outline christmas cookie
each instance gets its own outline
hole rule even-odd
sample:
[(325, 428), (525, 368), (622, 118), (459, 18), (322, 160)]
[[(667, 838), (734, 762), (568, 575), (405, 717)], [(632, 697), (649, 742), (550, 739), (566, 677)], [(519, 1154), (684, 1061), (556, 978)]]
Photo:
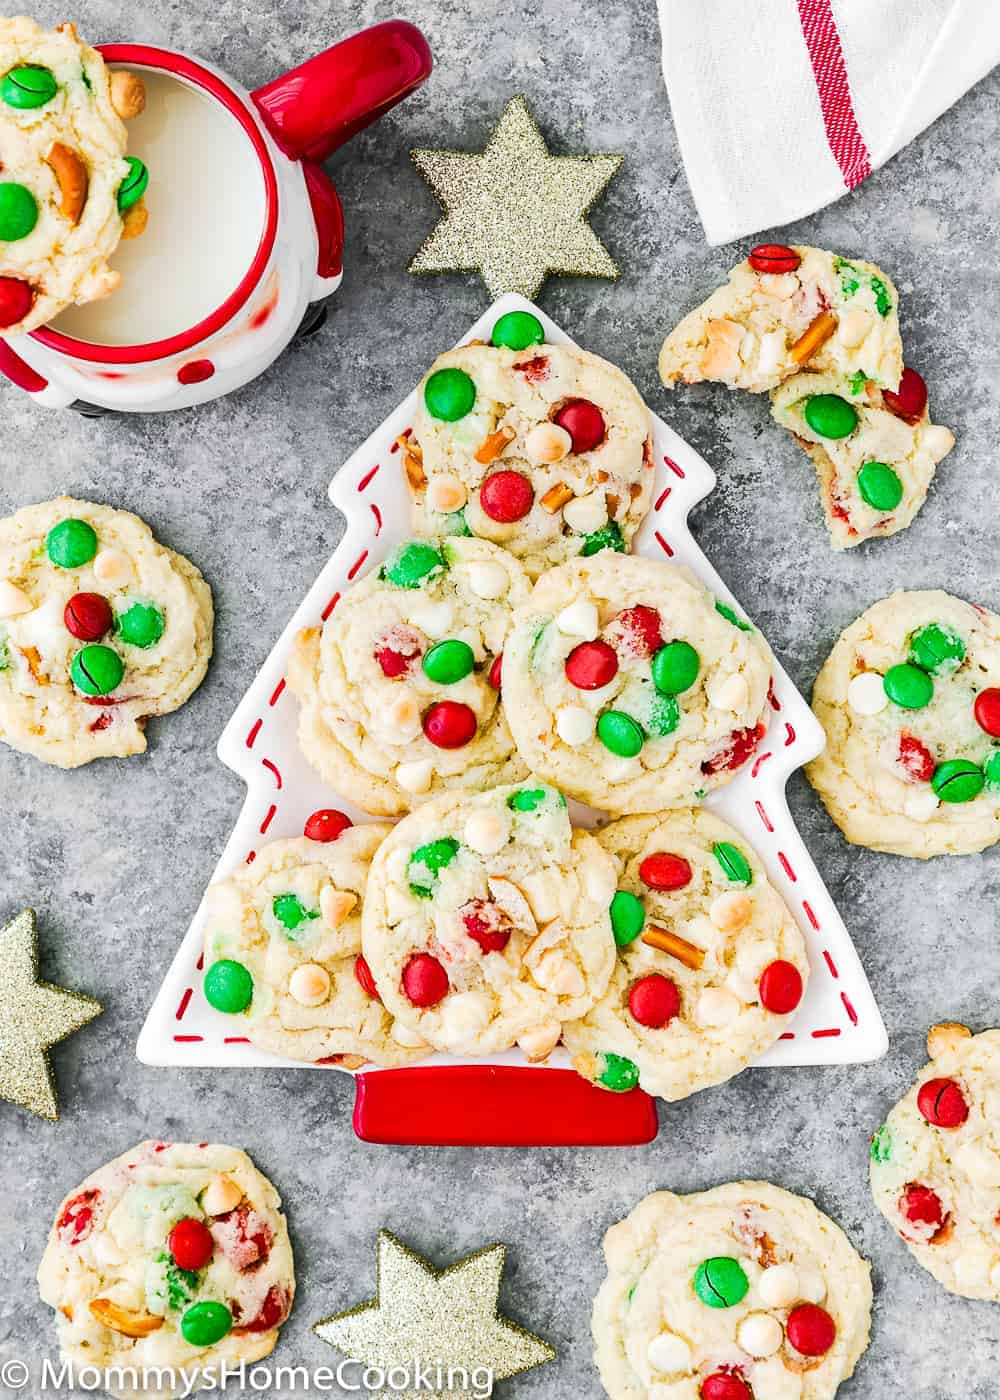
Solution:
[(925, 385), (917, 372), (906, 369), (898, 393), (880, 390), (871, 380), (846, 386), (836, 373), (795, 375), (772, 393), (772, 414), (776, 421), (793, 433), (816, 467), (828, 529), (835, 549), (848, 548), (868, 539), (888, 536), (909, 526), (923, 504), (937, 464), (955, 445), (949, 429), (930, 423)]
[[(167, 1368), (191, 1373), (251, 1363), (271, 1354), (296, 1292), (292, 1254), (279, 1195), (244, 1152), (229, 1146), (148, 1141), (94, 1172), (59, 1207), (37, 1275), (42, 1300), (55, 1310), (62, 1359), (76, 1367)], [(124, 1397), (159, 1392), (151, 1379), (146, 1387), (123, 1386), (110, 1392)]]
[(970, 1298), (1000, 1302), (1000, 1030), (989, 1030), (973, 1037), (965, 1026), (950, 1024), (933, 1027), (927, 1039), (931, 1061), (873, 1138), (871, 1150), (871, 1184), (876, 1205), (904, 1241), (918, 1262), (949, 1291)]
[(424, 798), (452, 788), (477, 790), (519, 778), (526, 770), (518, 759), (500, 702), (498, 664), (514, 608), (528, 596), (528, 584), (519, 562), (505, 551), (478, 539), (452, 539), (444, 541), (413, 540), (399, 547), (380, 567), (343, 595), (323, 628), (306, 629), (297, 637), (289, 668), (289, 684), (302, 703), (298, 740), (307, 759), (334, 788), (371, 813), (399, 815)]
[(610, 913), (619, 958), (606, 993), (584, 1017), (564, 1027), (564, 1040), (579, 1073), (610, 1090), (623, 1091), (635, 1086), (672, 1101), (734, 1076), (777, 1041), (802, 998), (809, 972), (803, 938), (752, 848), (741, 835), (707, 810), (686, 809), (614, 820), (596, 835), (613, 859), (619, 876)]
[(897, 389), (903, 369), (896, 290), (889, 278), (876, 265), (807, 246), (761, 245), (730, 272), (728, 283), (714, 292), (705, 303), (687, 315), (668, 336), (660, 352), (659, 371), (665, 386), (709, 380), (756, 392), (769, 391), (803, 369), (831, 374), (840, 389), (860, 379), (891, 390)]
[(534, 781), (473, 796), (447, 794), (419, 809), (396, 826), (373, 860), (363, 915), (363, 951), (387, 1010), (436, 1049), (463, 1055), (491, 1054), (518, 1044), (530, 1060), (543, 1059), (557, 1044), (564, 1022), (584, 1015), (605, 990), (616, 960), (609, 911), (615, 888), (614, 863), (590, 833), (571, 829), (564, 797), (557, 791)]
[(610, 1400), (813, 1400), (833, 1400), (841, 1382), (850, 1377), (869, 1340), (872, 1300), (869, 1265), (855, 1250), (842, 1230), (810, 1201), (766, 1182), (733, 1182), (686, 1197), (663, 1191), (648, 1196), (604, 1236), (608, 1274), (595, 1299), (592, 1321), (596, 1363)]
[(212, 653), (212, 594), (198, 570), (186, 559), (156, 542), (149, 527), (133, 514), (101, 505), (64, 497), (24, 508), (0, 523), (0, 741), (57, 766), (71, 768), (101, 757), (124, 756), (145, 751), (144, 720), (179, 708), (200, 684)]
[(204, 994), (214, 1009), (239, 1020), (240, 1032), (266, 1051), (300, 1060), (332, 1059), (354, 1069), (369, 1061), (382, 1065), (399, 1065), (420, 1057), (411, 1032), (404, 1031), (398, 1040), (392, 1016), (383, 1008), (361, 953), (361, 915), (369, 867), (375, 851), (391, 829), (387, 824), (342, 825), (348, 820), (335, 813), (319, 813), (307, 823), (307, 830), (321, 830), (324, 817), (337, 819), (319, 841), (304, 837), (274, 841), (258, 849), (253, 860), (210, 888), (206, 897)]
[(918, 857), (976, 852), (1000, 839), (1000, 617), (941, 591), (900, 591), (872, 605), (841, 635), (816, 679), (812, 706), (827, 735), (826, 750), (807, 767), (806, 773), (848, 841), (882, 851)]
[(149, 176), (141, 160), (126, 157), (127, 132), (121, 118), (136, 116), (146, 101), (140, 78), (127, 72), (109, 73), (100, 54), (80, 41), (73, 24), (61, 24), (51, 33), (24, 16), (0, 21), (0, 332), (26, 332), (48, 321), (68, 305), (90, 302), (113, 292), (121, 279), (107, 264), (121, 238), (140, 234), (147, 220), (142, 200)]
[(649, 507), (653, 479), (650, 414), (631, 381), (616, 366), (573, 346), (544, 344), (541, 323), (527, 312), (512, 312), (497, 320), (491, 344), (466, 344), (439, 357), (418, 390), (418, 407), (411, 435), (403, 440), (404, 466), (414, 501), (414, 529), (421, 534), (472, 534), (506, 547), (521, 558), (530, 576), (578, 554), (588, 556), (605, 549), (625, 552)]
[(644, 558), (603, 555), (569, 562), (539, 578), (527, 603), (518, 610), (503, 658), (504, 703), (519, 752), (530, 769), (578, 799), (614, 813), (652, 811), (684, 805), (729, 781), (750, 756), (766, 730), (773, 659), (765, 642), (730, 606), (716, 601), (688, 570)]

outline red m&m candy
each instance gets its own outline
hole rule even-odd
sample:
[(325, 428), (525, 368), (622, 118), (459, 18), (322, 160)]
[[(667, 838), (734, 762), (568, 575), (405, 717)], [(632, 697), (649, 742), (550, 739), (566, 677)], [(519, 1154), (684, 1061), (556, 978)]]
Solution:
[(804, 1356), (822, 1356), (831, 1349), (836, 1338), (836, 1326), (833, 1319), (827, 1311), (815, 1304), (803, 1303), (793, 1308), (786, 1322), (786, 1336), (793, 1347)]
[(422, 1008), (434, 1006), (447, 994), (449, 987), (448, 975), (442, 964), (429, 953), (417, 953), (410, 958), (403, 970), (402, 979), (403, 990), (412, 1005)]
[(928, 396), (925, 382), (915, 370), (904, 368), (897, 391), (883, 391), (883, 400), (886, 407), (895, 415), (910, 421), (918, 419), (925, 410)]
[(978, 724), (983, 731), (992, 737), (1000, 737), (1000, 688), (993, 687), (982, 691), (977, 695), (974, 705), (974, 716)]
[(936, 765), (934, 757), (926, 746), (913, 735), (903, 732), (899, 737), (898, 761), (909, 776), (918, 782), (930, 782)]
[(511, 929), (509, 921), (499, 906), (490, 901), (477, 898), (465, 904), (459, 912), (466, 932), (477, 943), (484, 953), (499, 952), (505, 948), (511, 936)]
[(356, 980), (368, 996), (374, 1000), (382, 1001), (369, 966), (363, 956), (359, 954), (355, 957), (354, 970)]
[(621, 636), (625, 645), (638, 656), (651, 656), (663, 646), (663, 640), (660, 616), (656, 609), (640, 604), (622, 611), (612, 622), (609, 630)]
[(924, 1083), (918, 1092), (917, 1105), (920, 1112), (927, 1122), (934, 1126), (951, 1129), (961, 1126), (968, 1119), (969, 1108), (961, 1089), (955, 1080), (948, 1078), (936, 1078)]
[(192, 1217), (188, 1217), (179, 1221), (170, 1232), (168, 1239), (168, 1247), (176, 1265), (183, 1270), (196, 1271), (204, 1267), (211, 1259), (213, 1252), (213, 1239), (208, 1229), (203, 1222)]
[(480, 504), (485, 514), (491, 519), (499, 523), (512, 523), (525, 517), (531, 510), (534, 498), (534, 491), (528, 479), (520, 473), (510, 470), (494, 472), (484, 480), (480, 489)]
[(290, 1300), (286, 1291), (281, 1285), (273, 1284), (268, 1290), (257, 1312), (250, 1320), (241, 1323), (236, 1331), (241, 1332), (259, 1333), (269, 1331), (281, 1324), (287, 1315), (290, 1307)]
[(940, 1227), (944, 1221), (944, 1210), (941, 1200), (933, 1190), (918, 1183), (910, 1183), (905, 1189), (899, 1201), (899, 1208), (905, 1219), (911, 1223)]
[(30, 311), (34, 301), (34, 291), (30, 284), (20, 279), (11, 277), (0, 277), (0, 329), (5, 329), (20, 322)]
[(437, 747), (448, 749), (459, 748), (470, 742), (475, 735), (477, 727), (475, 714), (466, 704), (454, 701), (440, 701), (431, 706), (424, 715), (422, 725), (425, 737)]
[(779, 274), (796, 271), (801, 263), (800, 255), (792, 248), (786, 245), (774, 244), (762, 244), (752, 249), (748, 258), (750, 265), (758, 272)]
[(113, 623), (112, 609), (106, 598), (97, 593), (83, 592), (75, 595), (69, 600), (64, 610), (64, 624), (71, 635), (82, 641), (98, 641), (110, 631)]
[(743, 765), (753, 754), (766, 729), (762, 723), (758, 723), (755, 727), (732, 731), (726, 746), (701, 764), (702, 772), (708, 775), (723, 771), (734, 771)]
[(313, 813), (307, 820), (304, 827), (304, 835), (309, 839), (320, 842), (331, 842), (337, 839), (343, 831), (353, 825), (351, 819), (344, 813), (335, 809), (322, 809)]
[(597, 640), (580, 643), (570, 654), (565, 663), (565, 673), (571, 684), (582, 690), (595, 690), (609, 684), (618, 672), (618, 660), (614, 649), (606, 642)]
[(567, 402), (557, 413), (554, 419), (555, 423), (569, 433), (572, 440), (572, 449), (574, 453), (581, 453), (593, 450), (603, 442), (606, 435), (606, 427), (604, 418), (599, 408), (589, 400), (578, 399)]
[(769, 1011), (776, 1014), (788, 1014), (798, 1006), (803, 994), (803, 982), (802, 977), (795, 965), (785, 960), (779, 959), (769, 964), (761, 975), (758, 988), (761, 1004)]
[(661, 1028), (677, 1015), (680, 1009), (680, 996), (675, 983), (669, 978), (660, 974), (650, 974), (636, 981), (629, 991), (628, 1004), (630, 1013), (639, 1024), (649, 1028)]
[(640, 880), (649, 888), (667, 892), (681, 889), (689, 883), (692, 877), (692, 871), (689, 862), (682, 856), (665, 852), (656, 852), (644, 858), (639, 867)]
[(499, 692), (501, 690), (503, 653), (501, 652), (494, 660), (489, 669), (488, 678), (489, 685), (495, 690)]
[(701, 1400), (753, 1400), (753, 1394), (748, 1384), (738, 1374), (727, 1372), (715, 1372), (706, 1377), (701, 1384), (700, 1391)]

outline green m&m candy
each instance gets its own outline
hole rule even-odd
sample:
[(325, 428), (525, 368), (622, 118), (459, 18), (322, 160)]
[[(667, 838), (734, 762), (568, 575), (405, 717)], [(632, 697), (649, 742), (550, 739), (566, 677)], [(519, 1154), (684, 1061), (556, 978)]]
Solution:
[(649, 733), (658, 737), (663, 737), (673, 732), (680, 722), (680, 708), (674, 696), (654, 693), (647, 718), (647, 728)]
[(233, 1318), (229, 1309), (222, 1303), (211, 1300), (204, 1300), (193, 1304), (182, 1314), (180, 1326), (183, 1337), (192, 1347), (204, 1348), (215, 1344), (227, 1336), (233, 1325)]
[(982, 791), (986, 782), (986, 776), (982, 768), (967, 759), (945, 760), (937, 766), (931, 780), (933, 790), (942, 802), (955, 803), (962, 803), (975, 799)]
[(473, 379), (463, 370), (452, 367), (439, 370), (432, 374), (427, 381), (424, 390), (424, 399), (428, 413), (436, 419), (449, 422), (457, 421), (467, 415), (473, 408), (476, 398), (476, 389)]
[(468, 525), (464, 509), (444, 515), (441, 528), (444, 535), (455, 537), (472, 537), (472, 532)]
[(465, 641), (457, 639), (447, 639), (434, 644), (425, 654), (422, 661), (422, 668), (426, 676), (436, 684), (449, 685), (459, 682), (472, 672), (475, 660), (472, 648)]
[(849, 435), (857, 425), (858, 417), (856, 410), (848, 401), (837, 395), (829, 394), (818, 394), (807, 399), (803, 412), (806, 423), (820, 436), (830, 439), (840, 439)]
[(408, 875), (411, 891), (421, 897), (427, 897), (431, 895), (439, 871), (447, 866), (458, 852), (460, 844), (454, 837), (445, 837), (436, 840), (414, 849), (408, 864)]
[(107, 695), (114, 691), (121, 682), (124, 675), (124, 663), (118, 653), (111, 648), (100, 644), (84, 646), (73, 658), (71, 665), (71, 678), (77, 689), (86, 695), (98, 697)]
[(890, 701), (902, 708), (914, 710), (924, 708), (933, 698), (933, 680), (922, 668), (904, 662), (888, 669), (883, 678), (884, 690)]
[(634, 757), (641, 751), (645, 738), (642, 728), (632, 717), (620, 711), (608, 710), (599, 717), (596, 728), (597, 736), (610, 752), (621, 757)]
[(937, 623), (930, 623), (914, 632), (910, 637), (910, 661), (932, 675), (948, 675), (958, 669), (965, 657), (966, 651), (963, 639), (951, 629)]
[(986, 789), (991, 792), (1000, 791), (1000, 751), (995, 751), (988, 759), (983, 766)]
[(675, 640), (668, 643), (656, 652), (652, 661), (652, 677), (657, 690), (666, 695), (676, 695), (690, 688), (697, 678), (700, 667), (700, 658), (694, 647), (682, 640)]
[(491, 338), (494, 346), (509, 348), (516, 351), (524, 350), (531, 345), (544, 343), (545, 335), (544, 329), (539, 319), (530, 313), (522, 311), (514, 311), (501, 316), (494, 325)]
[(753, 876), (752, 868), (744, 855), (734, 844), (727, 842), (718, 842), (713, 845), (713, 854), (726, 878), (733, 883), (745, 888), (752, 884)]
[(584, 542), (579, 554), (584, 557), (589, 557), (605, 549), (609, 549), (619, 552), (625, 553), (625, 545), (620, 526), (615, 520), (610, 520), (598, 530), (584, 537)]
[(891, 1130), (887, 1124), (883, 1124), (874, 1134), (871, 1141), (870, 1152), (871, 1159), (878, 1163), (884, 1163), (888, 1161), (891, 1155), (892, 1139)]
[(857, 486), (863, 500), (875, 510), (886, 512), (895, 509), (899, 504), (903, 495), (903, 485), (896, 471), (890, 466), (884, 463), (872, 461), (864, 464), (857, 475)]
[(287, 892), (274, 897), (272, 904), (272, 909), (275, 919), (290, 933), (294, 932), (301, 924), (319, 918), (319, 912), (315, 910), (308, 910), (295, 893)]
[(165, 629), (165, 621), (162, 612), (152, 604), (135, 603), (117, 617), (116, 632), (120, 639), (126, 643), (144, 649), (151, 647), (159, 641)]
[(631, 1059), (611, 1052), (604, 1052), (599, 1056), (600, 1072), (598, 1076), (598, 1082), (607, 1089), (621, 1093), (629, 1091), (637, 1085), (639, 1077), (638, 1067)]
[(742, 1301), (749, 1289), (749, 1281), (739, 1261), (729, 1256), (715, 1256), (705, 1260), (698, 1266), (693, 1279), (694, 1290), (700, 1300), (707, 1306), (717, 1309), (729, 1308)]
[(739, 617), (731, 606), (720, 600), (715, 600), (715, 607), (716, 612), (741, 631), (749, 632), (753, 631), (752, 625)]
[(408, 589), (414, 589), (439, 569), (447, 567), (446, 561), (440, 550), (434, 545), (425, 541), (413, 540), (399, 547), (387, 560), (381, 571), (381, 576), (397, 586)]
[(38, 219), (38, 207), (36, 199), (29, 189), (23, 185), (11, 182), (0, 184), (0, 242), (14, 242), (24, 238), (34, 230)]
[(253, 981), (251, 973), (243, 964), (231, 959), (216, 960), (208, 969), (203, 980), (203, 989), (206, 1000), (215, 1010), (227, 1014), (237, 1014), (244, 1011), (251, 1003), (253, 992)]
[(0, 82), (0, 97), (6, 105), (19, 110), (30, 110), (44, 105), (52, 99), (58, 90), (58, 85), (51, 71), (41, 66), (33, 65), (22, 65), (8, 71)]
[(618, 890), (612, 899), (609, 911), (615, 943), (620, 947), (628, 946), (640, 935), (645, 923), (645, 911), (641, 900), (630, 892)]
[(89, 523), (81, 519), (67, 518), (54, 525), (46, 537), (46, 549), (49, 561), (58, 567), (66, 569), (82, 567), (91, 561), (97, 552), (98, 542), (96, 533)]
[(141, 160), (133, 156), (127, 156), (126, 160), (130, 168), (128, 173), (120, 184), (117, 195), (117, 204), (120, 212), (124, 213), (141, 199), (147, 190), (149, 182), (149, 171)]
[(507, 805), (509, 809), (524, 813), (533, 812), (545, 801), (547, 794), (545, 789), (535, 788), (537, 789), (522, 789), (509, 795), (507, 799)]

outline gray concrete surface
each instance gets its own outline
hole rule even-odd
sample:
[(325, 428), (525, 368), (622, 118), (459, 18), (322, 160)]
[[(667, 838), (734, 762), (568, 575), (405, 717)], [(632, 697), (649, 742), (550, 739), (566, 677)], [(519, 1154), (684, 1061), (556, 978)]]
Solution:
[[(372, 1295), (375, 1230), (385, 1224), (440, 1264), (493, 1239), (510, 1244), (503, 1305), (559, 1348), (559, 1362), (502, 1386), (519, 1400), (601, 1395), (590, 1357), (589, 1304), (602, 1274), (600, 1235), (646, 1192), (762, 1175), (817, 1199), (875, 1264), (874, 1341), (844, 1399), (994, 1400), (998, 1388), (1000, 1309), (950, 1297), (916, 1266), (876, 1213), (867, 1191), (867, 1136), (922, 1062), (925, 1028), (938, 1017), (997, 1023), (999, 853), (921, 864), (848, 849), (800, 776), (790, 786), (796, 816), (858, 944), (893, 1037), (889, 1057), (871, 1068), (755, 1072), (663, 1112), (659, 1141), (643, 1150), (505, 1152), (369, 1148), (352, 1137), (350, 1083), (339, 1076), (160, 1071), (139, 1066), (132, 1048), (143, 1017), (241, 805), (242, 787), (214, 758), (216, 736), (342, 528), (324, 495), (330, 474), (486, 304), (480, 283), (460, 276), (414, 282), (404, 268), (436, 218), (436, 204), (406, 159), (411, 144), (480, 149), (505, 99), (523, 90), (556, 151), (623, 150), (628, 159), (593, 219), (624, 271), (618, 284), (550, 280), (540, 302), (588, 347), (615, 360), (719, 472), (719, 487), (693, 518), (701, 542), (806, 691), (835, 636), (861, 609), (896, 586), (945, 586), (997, 609), (998, 259), (1000, 252), (1000, 77), (992, 76), (854, 195), (782, 234), (880, 261), (901, 286), (907, 358), (926, 375), (936, 413), (959, 437), (916, 524), (893, 540), (838, 556), (828, 547), (811, 470), (792, 442), (768, 424), (765, 403), (710, 387), (665, 396), (654, 371), (661, 334), (720, 280), (736, 251), (706, 247), (682, 170), (660, 74), (654, 0), (541, 0), (503, 7), (467, 0), (410, 0), (399, 8), (425, 28), (437, 55), (437, 72), (424, 90), (332, 161), (348, 215), (346, 277), (326, 328), (249, 389), (192, 414), (95, 422), (42, 411), (10, 388), (0, 388), (2, 512), (66, 491), (134, 509), (206, 572), (218, 603), (215, 659), (203, 688), (179, 714), (154, 725), (148, 756), (65, 773), (0, 750), (0, 917), (31, 903), (40, 911), (45, 975), (102, 998), (107, 1015), (55, 1053), (64, 1118), (54, 1127), (0, 1104), (0, 1359), (52, 1353), (53, 1324), (34, 1292), (34, 1273), (55, 1203), (88, 1171), (147, 1134), (242, 1143), (282, 1190), (295, 1240), (300, 1292), (279, 1359), (316, 1365), (335, 1356), (309, 1333), (310, 1322)], [(251, 87), (353, 28), (394, 14), (391, 0), (344, 4), (141, 3), (125, 11), (108, 0), (83, 0), (73, 13), (87, 36), (170, 43), (218, 62)], [(64, 9), (45, 4), (39, 19), (65, 19)]]

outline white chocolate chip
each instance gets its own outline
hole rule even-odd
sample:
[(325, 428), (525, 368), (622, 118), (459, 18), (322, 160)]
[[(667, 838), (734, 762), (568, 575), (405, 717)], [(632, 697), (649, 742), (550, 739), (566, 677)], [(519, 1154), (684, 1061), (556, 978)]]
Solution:
[(605, 763), (605, 779), (610, 783), (623, 783), (631, 780), (641, 774), (642, 766), (637, 757), (614, 756)]
[(586, 989), (583, 975), (573, 962), (564, 954), (553, 949), (543, 955), (533, 973), (534, 979), (538, 985), (557, 996), (578, 997)]
[(398, 742), (406, 742), (416, 737), (420, 730), (420, 713), (416, 698), (408, 694), (402, 694), (388, 706), (387, 715), (388, 728)]
[(412, 625), (420, 629), (429, 638), (436, 641), (449, 634), (453, 624), (453, 606), (446, 600), (437, 601), (425, 600), (421, 602), (416, 602), (411, 606), (409, 620)]
[(556, 424), (546, 422), (537, 425), (529, 431), (525, 438), (525, 451), (529, 461), (536, 465), (552, 464), (561, 460), (569, 453), (572, 445), (572, 438), (568, 431)]
[(799, 1273), (799, 1297), (804, 1301), (815, 1304), (819, 1304), (825, 1299), (827, 1292), (826, 1282), (820, 1270), (804, 1269)]
[(419, 1034), (409, 1028), (399, 1021), (395, 1021), (392, 1027), (391, 1034), (394, 1040), (403, 1047), (417, 1049), (425, 1047), (427, 1043)]
[(777, 369), (784, 355), (786, 338), (783, 330), (777, 330), (766, 333), (761, 337), (758, 358), (758, 372), (763, 376), (769, 375)]
[(888, 703), (881, 674), (874, 671), (864, 671), (853, 677), (847, 688), (847, 704), (857, 715), (872, 716), (881, 712)]
[(715, 709), (728, 712), (739, 713), (746, 707), (749, 699), (749, 688), (746, 678), (739, 671), (723, 679), (718, 680), (709, 688), (708, 695), (709, 704)]
[(94, 1255), (98, 1263), (107, 1266), (115, 1266), (124, 1263), (124, 1255), (108, 1231), (100, 1231), (95, 1236), (93, 1246)]
[(0, 618), (9, 618), (21, 615), (31, 610), (34, 606), (26, 593), (8, 580), (0, 580)]
[(778, 1308), (789, 1307), (801, 1297), (798, 1270), (791, 1263), (782, 1263), (764, 1269), (758, 1282), (758, 1289), (761, 1299), (767, 1307)]
[(95, 577), (104, 584), (115, 587), (122, 587), (130, 581), (134, 572), (131, 560), (123, 551), (111, 548), (100, 550), (96, 556), (92, 566)]
[(500, 564), (494, 561), (475, 561), (468, 566), (468, 578), (471, 589), (480, 599), (491, 600), (501, 597), (508, 592), (510, 580), (507, 570)]
[(331, 886), (326, 886), (321, 890), (319, 902), (322, 920), (329, 927), (334, 929), (341, 926), (357, 903), (357, 895), (349, 891), (342, 891), (335, 889)]
[(202, 1208), (207, 1216), (212, 1217), (226, 1214), (238, 1206), (243, 1196), (242, 1190), (232, 1178), (223, 1174), (212, 1177), (203, 1193), (201, 1199)]
[(647, 1360), (653, 1370), (662, 1374), (674, 1374), (691, 1370), (692, 1354), (690, 1346), (683, 1338), (672, 1332), (664, 1331), (653, 1338), (647, 1347)]
[(852, 348), (859, 346), (869, 333), (872, 326), (872, 319), (869, 313), (861, 309), (851, 309), (838, 314), (837, 334), (838, 338), (845, 347)]
[(734, 933), (745, 927), (751, 920), (753, 909), (752, 899), (743, 891), (730, 891), (719, 895), (710, 906), (709, 917), (715, 927), (724, 933)]
[(922, 823), (929, 821), (933, 818), (938, 809), (939, 801), (932, 788), (928, 787), (906, 795), (903, 802), (903, 812), (911, 820)]
[(472, 811), (466, 821), (463, 832), (464, 843), (471, 849), (481, 855), (492, 855), (500, 851), (507, 842), (510, 834), (510, 818), (506, 810), (502, 813), (486, 808)]
[(417, 794), (426, 792), (430, 787), (434, 770), (432, 760), (416, 760), (399, 764), (395, 773), (395, 778), (398, 785), (405, 791)]
[(466, 1041), (469, 1036), (473, 1036), (487, 1027), (491, 1018), (490, 1003), (481, 993), (471, 992), (454, 993), (446, 999), (441, 1010), (441, 1036), (446, 1042), (459, 1043)]
[(740, 1347), (753, 1357), (758, 1358), (772, 1356), (781, 1346), (784, 1334), (781, 1323), (773, 1315), (763, 1312), (750, 1313), (740, 1322), (737, 1332), (737, 1341)]
[(329, 996), (331, 981), (328, 971), (318, 964), (305, 964), (296, 968), (289, 981), (289, 991), (294, 1000), (304, 1006), (313, 1007), (322, 1004)]
[(701, 1025), (712, 1027), (720, 1027), (731, 1024), (739, 1015), (740, 1003), (737, 997), (731, 992), (721, 987), (707, 987), (700, 995), (697, 1005), (697, 1019)]
[(564, 507), (563, 516), (566, 524), (577, 533), (590, 534), (600, 529), (606, 522), (608, 518), (607, 500), (603, 489), (575, 498)]
[(556, 715), (556, 732), (563, 742), (573, 747), (581, 745), (589, 741), (595, 733), (596, 721), (593, 714), (582, 706), (568, 705), (560, 708)]
[(466, 488), (459, 478), (450, 474), (443, 474), (432, 477), (427, 487), (426, 500), (428, 508), (435, 512), (451, 514), (462, 508), (467, 500), (468, 493)]
[(954, 436), (948, 428), (940, 425), (929, 425), (920, 432), (919, 446), (930, 455), (935, 462), (939, 461), (951, 451), (955, 441)]
[(556, 617), (556, 626), (562, 634), (587, 640), (594, 640), (599, 634), (599, 619), (597, 605), (590, 600), (580, 599), (563, 609)]
[(527, 1059), (532, 1062), (537, 1062), (546, 1058), (555, 1047), (561, 1036), (561, 1023), (554, 1018), (545, 1021), (521, 1034), (517, 1040), (517, 1044)]

